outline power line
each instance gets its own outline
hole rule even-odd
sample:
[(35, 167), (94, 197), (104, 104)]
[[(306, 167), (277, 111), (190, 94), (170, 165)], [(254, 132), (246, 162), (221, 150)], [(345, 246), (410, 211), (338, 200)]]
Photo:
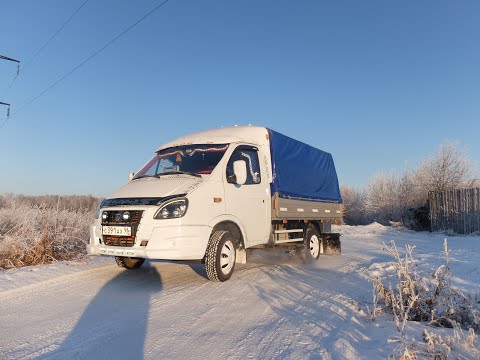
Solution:
[(50, 90), (64, 80), (83, 66), (123, 36), (135, 27), (153, 14), (170, 0), (165, 0), (155, 7), (142, 17), (133, 24), (123, 31), (118, 35), (107, 43), (101, 48), (87, 58), (55, 82), (40, 93), (31, 99), (23, 105), (17, 110), (12, 113), (11, 116), (6, 118), (4, 122), (0, 126), (0, 130), (6, 123), (6, 122), (18, 113), (31, 104)]
[[(48, 45), (63, 29), (75, 16), (86, 4), (89, 0), (85, 0), (65, 22), (63, 23), (49, 39), (34, 53), (23, 67), (22, 70), (22, 75), (25, 70), (33, 61)], [(17, 69), (17, 73), (8, 86), (2, 95), (2, 99), (8, 93), (19, 76), (20, 72), (19, 63)]]
[(80, 6), (57, 30), (37, 51), (27, 62), (23, 67), (22, 72), (29, 66), (32, 62), (48, 45), (63, 29), (75, 16), (90, 0), (85, 0)]
[(9, 85), (3, 93), (1, 98), (4, 98), (7, 94), (8, 92), (11, 88), (18, 77), (19, 75), (18, 71), (17, 73), (10, 83)]

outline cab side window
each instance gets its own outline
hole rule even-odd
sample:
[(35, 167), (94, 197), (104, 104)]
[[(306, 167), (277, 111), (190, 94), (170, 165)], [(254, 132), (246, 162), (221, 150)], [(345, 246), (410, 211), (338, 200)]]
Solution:
[(250, 185), (259, 184), (261, 181), (260, 168), (258, 156), (258, 149), (250, 146), (238, 146), (235, 150), (230, 158), (228, 163), (226, 172), (227, 178), (227, 183), (236, 183), (236, 180), (233, 169), (233, 163), (238, 160), (243, 160), (246, 162), (247, 170), (247, 180), (245, 185)]

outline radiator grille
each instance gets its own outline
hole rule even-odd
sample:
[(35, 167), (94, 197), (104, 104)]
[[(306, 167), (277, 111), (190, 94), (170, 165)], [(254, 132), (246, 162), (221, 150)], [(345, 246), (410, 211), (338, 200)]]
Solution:
[[(139, 211), (137, 210), (133, 211), (127, 210), (123, 210), (121, 211), (106, 211), (108, 215), (107, 219), (106, 220), (102, 220), (102, 225), (108, 225), (129, 224), (139, 224), (143, 214), (143, 211)], [(129, 212), (131, 217), (129, 221), (123, 221), (122, 214), (127, 211)], [(116, 221), (117, 214), (119, 215), (120, 219), (121, 220)]]
[[(127, 209), (119, 211), (107, 211), (107, 219), (102, 221), (102, 225), (113, 226), (131, 226), (131, 236), (127, 237), (125, 236), (121, 236), (103, 235), (103, 241), (105, 245), (110, 246), (133, 247), (135, 243), (137, 230), (143, 215), (143, 211), (135, 210), (130, 210)], [(124, 221), (122, 216), (125, 211), (128, 211), (130, 214), (130, 220)]]

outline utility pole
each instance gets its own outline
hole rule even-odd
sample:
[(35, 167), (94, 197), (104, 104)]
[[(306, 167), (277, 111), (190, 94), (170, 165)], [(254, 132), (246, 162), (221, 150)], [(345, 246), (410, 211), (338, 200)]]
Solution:
[(13, 62), (16, 62), (17, 64), (17, 76), (19, 75), (20, 67), (20, 61), (3, 55), (0, 55), (0, 60), (5, 60)]
[(1, 105), (7, 106), (7, 119), (10, 115), (10, 104), (2, 102), (0, 102), (0, 106)]
[[(17, 63), (17, 76), (19, 75), (20, 67), (20, 61), (3, 55), (0, 55), (0, 60), (4, 60), (13, 62)], [(0, 105), (6, 106), (7, 108), (7, 120), (10, 116), (10, 105), (9, 103), (1, 102), (0, 100)], [(10, 87), (13, 83), (14, 79), (10, 85)], [(7, 90), (8, 92), (8, 89)], [(3, 124), (2, 125), (3, 127)]]

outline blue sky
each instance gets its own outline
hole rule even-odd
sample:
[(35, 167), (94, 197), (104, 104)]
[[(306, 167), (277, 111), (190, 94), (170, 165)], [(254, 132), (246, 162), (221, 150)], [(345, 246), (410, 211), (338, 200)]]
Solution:
[[(357, 1), (286, 1), (170, 0), (165, 6), (64, 81), (10, 119), (0, 131), (0, 192), (35, 194), (83, 194), (106, 195), (126, 181), (128, 172), (137, 170), (161, 144), (187, 133), (219, 126), (251, 124), (266, 126), (332, 153), (341, 183), (362, 186), (378, 171), (401, 171), (405, 164), (413, 166), (430, 153), (445, 139), (460, 141), (478, 166), (480, 154), (480, 1)], [(15, 65), (0, 60), (0, 101), (11, 103), (14, 112), (161, 2), (150, 0), (136, 1), (90, 0), (16, 80), (11, 89), (2, 97), (16, 70)], [(2, 3), (0, 17), (0, 53), (26, 62), (85, 0), (22, 0)], [(0, 120), (5, 114), (5, 109), (0, 108)]]

